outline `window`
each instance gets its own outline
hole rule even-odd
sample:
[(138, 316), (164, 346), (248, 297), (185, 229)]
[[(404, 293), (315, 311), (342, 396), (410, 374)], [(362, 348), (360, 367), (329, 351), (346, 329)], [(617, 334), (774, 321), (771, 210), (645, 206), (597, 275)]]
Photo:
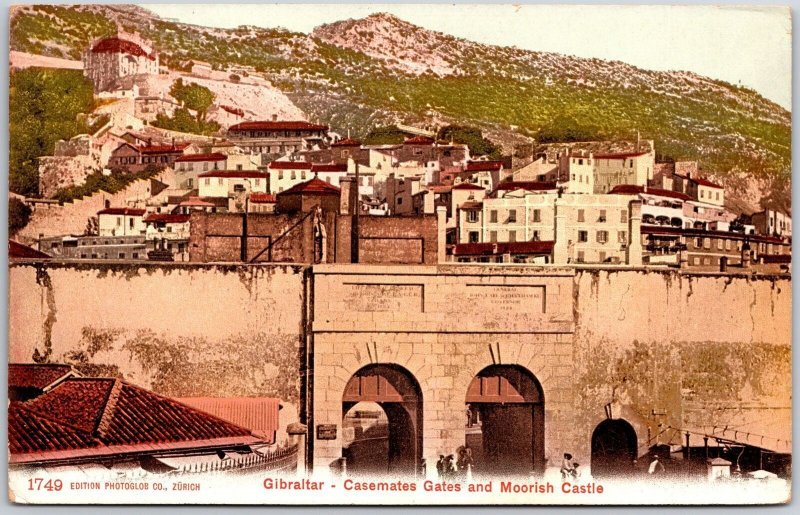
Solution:
[(243, 165), (241, 164), (237, 164), (236, 166), (236, 170), (238, 171), (242, 171), (243, 169)]
[(397, 199), (397, 205), (402, 205), (403, 198), (399, 197)]
[(219, 177), (221, 178), (218, 178), (218, 185), (221, 186), (225, 183), (224, 182), (223, 178)]
[(706, 237), (704, 238), (703, 239), (703, 247), (706, 249), (710, 249), (711, 247), (711, 242), (710, 238)]
[(698, 257), (694, 257), (692, 261), (693, 265), (695, 265), (696, 266), (700, 264), (700, 258)]
[(725, 250), (731, 250), (731, 240), (727, 239), (725, 241)]
[(573, 173), (571, 176), (571, 180), (574, 181), (576, 178), (576, 174)]
[(604, 262), (606, 261), (606, 253), (602, 251), (598, 253), (599, 262), (603, 263)]
[(134, 226), (134, 220), (133, 218), (129, 218), (129, 226), (132, 230)]
[(599, 222), (603, 223), (606, 222), (606, 214), (607, 214), (605, 209), (601, 209), (600, 212), (599, 216), (598, 221)]
[(581, 231), (578, 231), (578, 242), (588, 242), (588, 231), (583, 230), (579, 230)]
[(711, 259), (712, 258), (707, 257), (703, 258), (703, 264), (706, 265), (710, 265), (711, 263)]
[(122, 225), (122, 217), (116, 217), (116, 225), (117, 227), (121, 227)]
[(583, 165), (583, 159), (578, 159), (578, 163), (579, 165)]
[(541, 210), (537, 209), (533, 210), (533, 222), (541, 222)]
[(508, 222), (511, 223), (516, 223), (517, 219), (516, 218), (516, 210), (514, 209), (510, 210), (509, 211)]
[(628, 219), (627, 210), (621, 210), (620, 213), (620, 223), (627, 223)]
[(717, 239), (717, 250), (722, 250), (723, 248), (723, 240), (721, 239)]
[(468, 211), (467, 214), (467, 222), (474, 223), (478, 222), (478, 212), (476, 211)]
[(306, 179), (306, 173), (304, 169), (302, 172), (301, 170), (301, 179), (304, 180)]
[(118, 259), (124, 259), (126, 258), (126, 254), (123, 252), (124, 253), (119, 253), (118, 257), (120, 258)]
[(585, 220), (585, 210), (583, 209), (579, 209), (578, 212), (578, 222), (584, 222)]
[(516, 231), (509, 231), (508, 240), (510, 242), (515, 242), (517, 241), (516, 236), (517, 235)]
[(597, 242), (603, 244), (607, 242), (608, 240), (608, 231), (597, 231), (596, 238)]
[(468, 234), (468, 239), (469, 243), (478, 243), (479, 241), (479, 233), (476, 231), (470, 231)]
[(720, 200), (720, 196), (719, 192), (716, 192), (716, 200), (718, 201)]
[(497, 242), (497, 231), (490, 231), (490, 242)]
[(626, 231), (618, 231), (618, 243), (625, 244), (627, 241), (627, 235)]
[(702, 247), (702, 238), (698, 237), (699, 238), (695, 238), (694, 245), (694, 247), (698, 249)]
[(330, 176), (326, 176), (325, 178), (326, 182), (330, 184), (331, 182), (331, 178)]
[(187, 184), (189, 189), (193, 189), (193, 179), (189, 178), (191, 179), (188, 179)]
[(255, 186), (258, 187), (260, 186), (260, 180), (261, 179), (257, 178), (255, 180)]
[(585, 262), (585, 255), (584, 251), (578, 251), (576, 260), (578, 263), (582, 263)]
[(210, 163), (206, 162), (203, 162), (203, 171), (208, 171), (208, 164)]
[(278, 173), (278, 179), (281, 180), (283, 179), (283, 172), (281, 169)]
[(296, 180), (296, 172), (297, 171), (293, 170), (291, 172), (291, 178), (292, 180)]
[(541, 236), (540, 231), (536, 230), (534, 232), (533, 230), (532, 241), (539, 241), (541, 240)]
[(205, 178), (204, 181), (204, 185), (206, 186), (210, 186), (210, 178)]
[(498, 214), (497, 210), (491, 210), (490, 213), (490, 223), (497, 223), (498, 218)]
[(700, 192), (700, 198), (704, 198), (704, 190), (701, 189)]
[(134, 253), (136, 252), (132, 253), (132, 258), (134, 259), (138, 259), (139, 256), (138, 253)]

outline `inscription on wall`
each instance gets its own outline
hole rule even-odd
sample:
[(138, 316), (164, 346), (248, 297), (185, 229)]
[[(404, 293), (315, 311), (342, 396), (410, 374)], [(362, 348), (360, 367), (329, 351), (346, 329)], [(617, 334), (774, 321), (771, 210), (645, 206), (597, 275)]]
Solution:
[(503, 313), (546, 313), (545, 287), (536, 285), (503, 285), (481, 284), (467, 284), (467, 292), (464, 299), (464, 303), (458, 303), (452, 307), (457, 307), (459, 311), (477, 311), (484, 312), (487, 304)]
[(424, 309), (423, 284), (392, 284), (370, 283), (344, 283), (348, 290), (343, 299), (350, 311), (383, 312), (422, 312)]

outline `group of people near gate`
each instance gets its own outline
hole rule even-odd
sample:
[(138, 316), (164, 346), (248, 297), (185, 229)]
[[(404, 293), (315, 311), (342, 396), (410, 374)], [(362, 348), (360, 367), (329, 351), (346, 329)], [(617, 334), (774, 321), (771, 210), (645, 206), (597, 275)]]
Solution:
[[(570, 453), (565, 453), (560, 470), (562, 480), (576, 480), (580, 477), (580, 473), (578, 469), (579, 463), (575, 461)], [(658, 455), (655, 454), (647, 469), (647, 474), (651, 476), (662, 476), (665, 472), (665, 468)]]
[(458, 458), (451, 454), (447, 456), (441, 454), (436, 464), (438, 477), (444, 480), (462, 480), (466, 479), (471, 470), (473, 463), (472, 453), (470, 447), (462, 446), (457, 450)]

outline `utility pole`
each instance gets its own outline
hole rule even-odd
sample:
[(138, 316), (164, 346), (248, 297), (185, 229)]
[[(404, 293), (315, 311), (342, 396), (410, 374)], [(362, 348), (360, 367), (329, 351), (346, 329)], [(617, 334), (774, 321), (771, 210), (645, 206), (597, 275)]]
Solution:
[(240, 257), (242, 262), (246, 263), (248, 259), (248, 221), (249, 199), (249, 192), (245, 192), (245, 206), (243, 216), (242, 224), (241, 249), (241, 253)]

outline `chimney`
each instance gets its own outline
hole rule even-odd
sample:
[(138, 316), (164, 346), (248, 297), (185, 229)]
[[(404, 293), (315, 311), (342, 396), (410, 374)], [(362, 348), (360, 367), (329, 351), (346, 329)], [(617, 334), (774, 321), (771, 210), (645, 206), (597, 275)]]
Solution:
[(272, 114), (272, 121), (274, 122), (278, 120), (278, 115), (276, 114)]

